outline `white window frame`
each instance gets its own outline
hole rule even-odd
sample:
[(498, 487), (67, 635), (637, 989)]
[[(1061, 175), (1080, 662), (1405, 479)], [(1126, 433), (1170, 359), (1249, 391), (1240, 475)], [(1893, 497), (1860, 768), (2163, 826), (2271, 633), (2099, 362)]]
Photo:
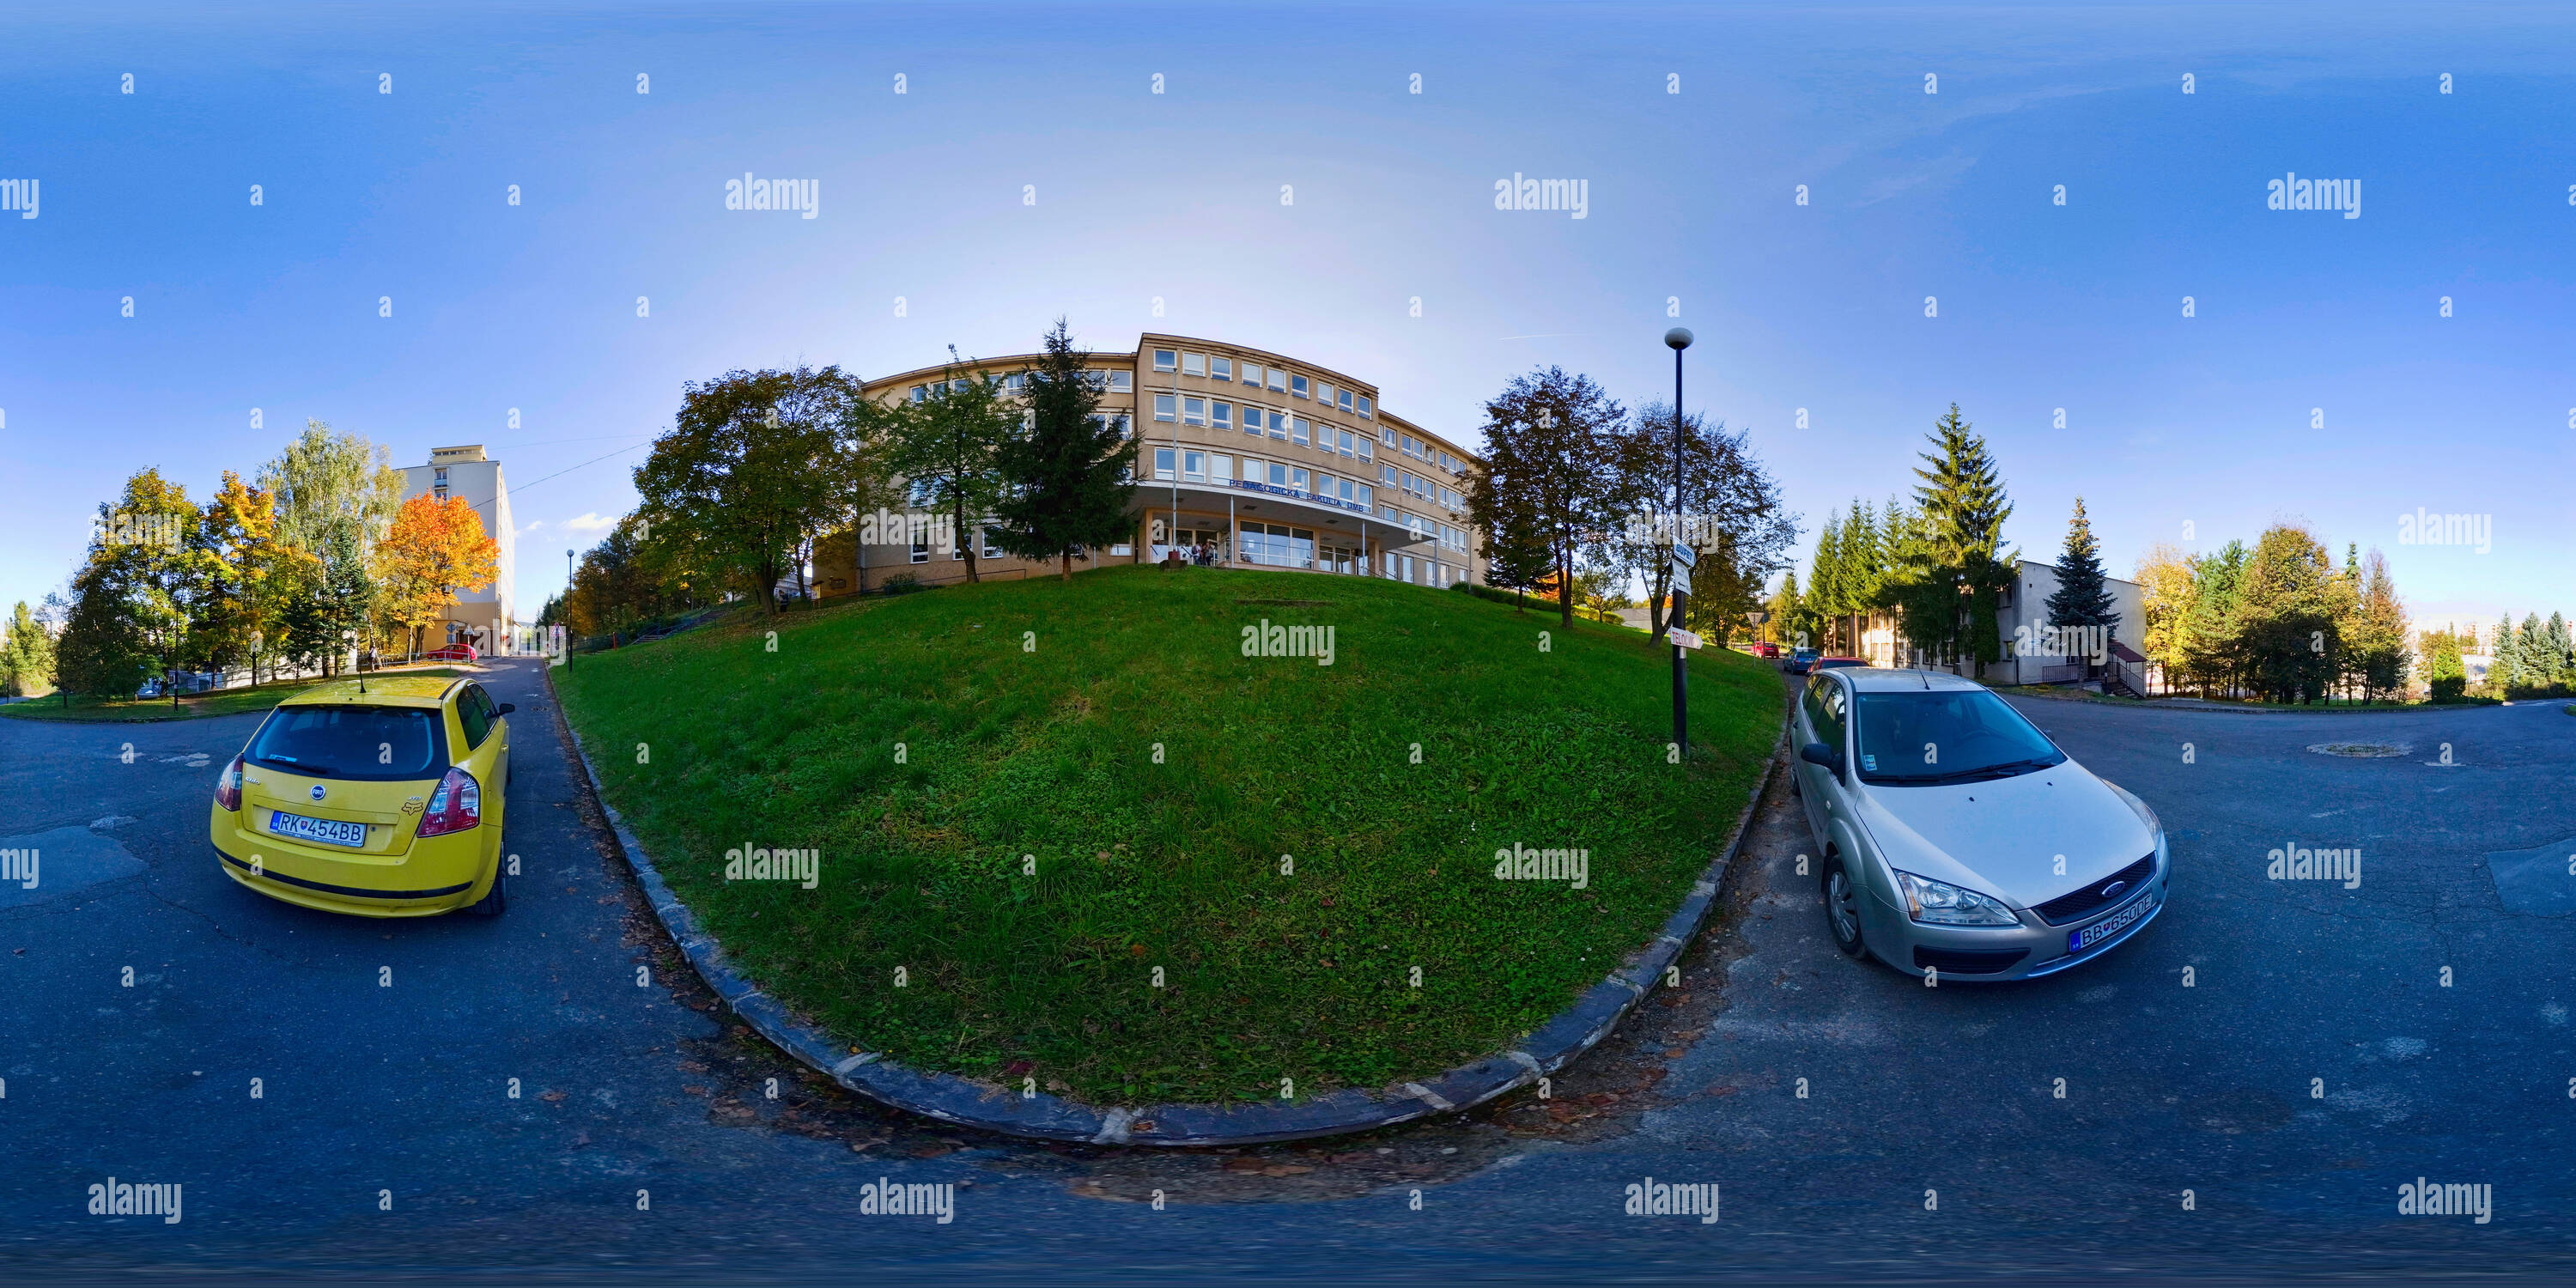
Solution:
[(1208, 458), (1208, 478), (1211, 483), (1230, 483), (1234, 478), (1233, 456), (1225, 453), (1209, 453)]
[(1279, 392), (1285, 392), (1288, 387), (1286, 383), (1286, 373), (1280, 367), (1270, 366), (1267, 373), (1268, 382), (1264, 387), (1270, 391)]
[(1174, 448), (1166, 446), (1154, 447), (1153, 481), (1162, 482), (1174, 481), (1176, 461)]
[(1132, 371), (1114, 370), (1109, 373), (1109, 386), (1112, 391), (1123, 392), (1133, 392), (1133, 375)]
[(1200, 397), (1191, 396), (1182, 398), (1181, 424), (1203, 426), (1208, 424), (1206, 405), (1208, 400)]
[(1292, 397), (1303, 399), (1309, 398), (1309, 382), (1307, 377), (1302, 375), (1292, 375), (1290, 379), (1290, 392)]
[(1154, 420), (1158, 422), (1176, 422), (1178, 411), (1176, 394), (1155, 394), (1154, 399)]
[(1180, 375), (1203, 377), (1207, 375), (1207, 360), (1205, 355), (1186, 351), (1182, 353)]
[(1247, 360), (1241, 364), (1241, 383), (1257, 387), (1262, 385), (1264, 378), (1264, 365)]
[(1153, 353), (1153, 369), (1158, 372), (1169, 372), (1177, 369), (1178, 359), (1178, 351), (1157, 349)]
[(1206, 482), (1206, 452), (1194, 450), (1186, 450), (1182, 453), (1180, 481), (1195, 482)]
[(1368, 395), (1363, 394), (1358, 397), (1357, 404), (1357, 414), (1364, 418), (1373, 418), (1373, 401)]
[(1234, 404), (1220, 400), (1212, 400), (1210, 410), (1210, 424), (1212, 428), (1232, 429)]
[(1210, 379), (1233, 381), (1232, 359), (1223, 356), (1211, 356), (1209, 364)]

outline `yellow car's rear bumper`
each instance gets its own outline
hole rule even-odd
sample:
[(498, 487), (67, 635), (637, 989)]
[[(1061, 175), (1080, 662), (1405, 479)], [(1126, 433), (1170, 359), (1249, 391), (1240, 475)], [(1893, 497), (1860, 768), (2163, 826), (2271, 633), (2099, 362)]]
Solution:
[(438, 915), (477, 903), (488, 891), (498, 869), (484, 860), (484, 828), (412, 844), (404, 859), (395, 862), (342, 860), (314, 853), (309, 846), (243, 831), (235, 821), (242, 816), (218, 807), (212, 812), (211, 842), (223, 871), (237, 883), (274, 899), (315, 909), (371, 917), (410, 917)]

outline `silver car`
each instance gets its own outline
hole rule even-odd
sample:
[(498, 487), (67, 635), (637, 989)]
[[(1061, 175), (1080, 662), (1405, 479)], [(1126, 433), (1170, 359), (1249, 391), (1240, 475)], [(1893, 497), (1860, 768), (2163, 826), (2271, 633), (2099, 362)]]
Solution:
[(2154, 812), (2136, 796), (2086, 770), (2011, 707), (1978, 683), (1941, 672), (1854, 668), (1811, 675), (1793, 720), (1793, 781), (1822, 852), (1818, 857), (1828, 923), (1837, 947), (1852, 957), (1874, 956), (1910, 974), (1965, 981), (2013, 980), (2054, 973), (2091, 960), (2140, 932), (2164, 906), (2170, 868), (2167, 838)]

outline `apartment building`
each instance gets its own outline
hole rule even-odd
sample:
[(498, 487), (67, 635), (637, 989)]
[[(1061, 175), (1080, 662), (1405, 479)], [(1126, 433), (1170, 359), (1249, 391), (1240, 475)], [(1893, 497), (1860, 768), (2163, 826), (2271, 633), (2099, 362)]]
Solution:
[[(1102, 395), (1097, 414), (1126, 430), (1140, 445), (1130, 539), (1089, 553), (1088, 564), (1159, 562), (1172, 555), (1224, 565), (1386, 578), (1434, 588), (1481, 578), (1482, 565), (1468, 530), (1465, 491), (1481, 462), (1461, 446), (1381, 408), (1377, 387), (1331, 369), (1263, 350), (1201, 338), (1146, 333), (1132, 352), (1094, 352), (1090, 366)], [(983, 576), (1020, 577), (1054, 570), (1004, 555), (975, 524), (951, 543), (934, 524), (892, 535), (879, 523), (872, 542), (849, 537), (819, 545), (813, 574), (816, 593), (827, 597), (875, 589), (901, 574), (928, 585), (964, 580), (965, 543), (975, 542)], [(867, 383), (865, 394), (886, 401), (925, 399), (942, 379), (987, 379), (1012, 392), (1040, 355), (1025, 354), (922, 369)]]
[(444, 625), (433, 625), (427, 634), (431, 645), (464, 642), (488, 649), (505, 635), (512, 621), (514, 573), (514, 529), (502, 464), (487, 457), (482, 444), (433, 448), (428, 464), (404, 468), (404, 499), (426, 494), (440, 501), (459, 496), (472, 505), (485, 530), (496, 542), (496, 578), (485, 590), (463, 592), (447, 606)]

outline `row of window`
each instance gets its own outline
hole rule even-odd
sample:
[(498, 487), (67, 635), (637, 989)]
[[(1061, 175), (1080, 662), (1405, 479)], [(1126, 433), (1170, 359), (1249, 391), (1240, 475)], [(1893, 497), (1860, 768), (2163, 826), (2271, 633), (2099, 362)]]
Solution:
[(1390, 446), (1397, 446), (1404, 454), (1429, 463), (1436, 461), (1440, 468), (1454, 474), (1464, 473), (1464, 461), (1445, 450), (1438, 449), (1428, 441), (1409, 435), (1396, 436), (1390, 432), (1385, 440)]
[(1280, 410), (1184, 395), (1155, 394), (1153, 420), (1222, 429), (1233, 429), (1239, 414), (1243, 433), (1256, 437), (1262, 436), (1344, 457), (1367, 461), (1374, 460), (1373, 444), (1366, 432), (1321, 425)]
[[(1095, 390), (1103, 392), (1133, 393), (1133, 373), (1125, 370), (1092, 369), (1083, 374)], [(1025, 372), (1005, 373), (986, 373), (984, 377), (987, 383), (1004, 392), (1013, 394), (1025, 392)], [(918, 403), (926, 400), (939, 386), (934, 383), (911, 386), (909, 400)], [(968, 387), (970, 378), (957, 378), (947, 382), (949, 391), (962, 391)]]
[(1311, 399), (1366, 418), (1375, 417), (1370, 395), (1321, 381), (1310, 382), (1307, 376), (1290, 373), (1279, 367), (1248, 361), (1237, 364), (1232, 358), (1165, 349), (1153, 350), (1152, 369), (1159, 373), (1171, 373), (1240, 383), (1289, 394), (1292, 398)]
[(1340, 501), (1364, 510), (1374, 505), (1374, 488), (1364, 482), (1309, 469), (1292, 463), (1244, 456), (1239, 465), (1231, 454), (1159, 446), (1154, 449), (1154, 480), (1226, 485), (1238, 480), (1281, 488), (1319, 498)]

